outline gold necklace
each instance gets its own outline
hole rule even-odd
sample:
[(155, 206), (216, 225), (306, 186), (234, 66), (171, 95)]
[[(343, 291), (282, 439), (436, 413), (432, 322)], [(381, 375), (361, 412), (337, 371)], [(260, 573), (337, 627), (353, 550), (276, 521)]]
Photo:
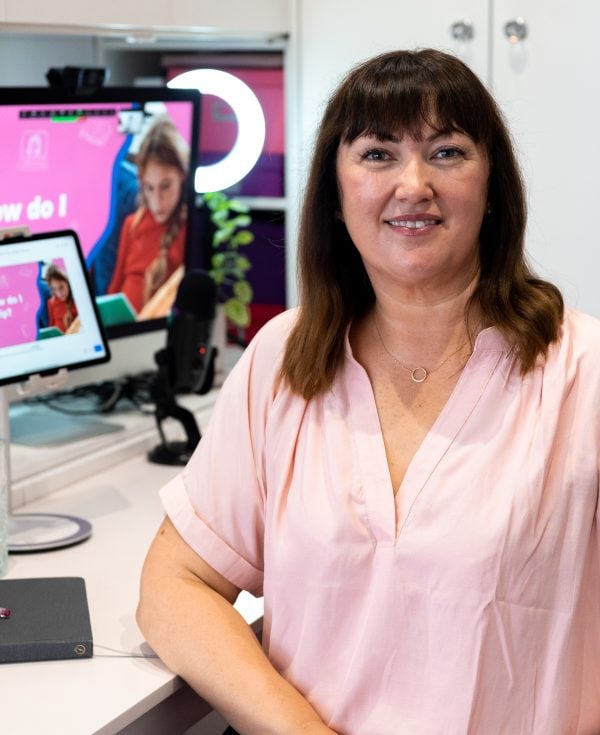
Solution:
[(398, 359), (386, 346), (378, 326), (376, 318), (375, 311), (373, 311), (373, 322), (381, 344), (386, 353), (399, 365), (410, 373), (412, 381), (416, 383), (423, 383), (428, 376), (439, 369), (468, 344), (470, 340), (468, 339), (461, 343), (457, 349), (449, 355), (435, 367), (429, 370), (421, 366), (411, 368)]

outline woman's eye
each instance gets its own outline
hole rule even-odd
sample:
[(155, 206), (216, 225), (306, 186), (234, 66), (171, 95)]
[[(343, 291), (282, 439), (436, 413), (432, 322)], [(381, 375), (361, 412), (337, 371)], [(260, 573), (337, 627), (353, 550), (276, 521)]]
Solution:
[(444, 147), (435, 152), (434, 157), (435, 158), (443, 160), (450, 159), (456, 159), (464, 156), (464, 151), (457, 147)]
[(387, 152), (381, 149), (370, 149), (365, 151), (362, 156), (363, 160), (372, 161), (384, 161), (389, 160), (389, 156)]

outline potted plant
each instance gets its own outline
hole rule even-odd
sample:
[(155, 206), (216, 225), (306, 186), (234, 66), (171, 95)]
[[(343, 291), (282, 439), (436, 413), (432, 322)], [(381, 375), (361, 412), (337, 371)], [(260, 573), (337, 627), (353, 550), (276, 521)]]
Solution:
[(210, 212), (210, 219), (215, 228), (212, 240), (213, 253), (209, 273), (217, 285), (219, 302), (223, 307), (226, 318), (239, 329), (249, 326), (251, 317), (249, 307), (253, 297), (253, 291), (246, 274), (251, 267), (250, 259), (240, 251), (254, 240), (254, 235), (248, 228), (252, 221), (248, 206), (222, 192), (209, 192), (203, 194), (203, 200)]

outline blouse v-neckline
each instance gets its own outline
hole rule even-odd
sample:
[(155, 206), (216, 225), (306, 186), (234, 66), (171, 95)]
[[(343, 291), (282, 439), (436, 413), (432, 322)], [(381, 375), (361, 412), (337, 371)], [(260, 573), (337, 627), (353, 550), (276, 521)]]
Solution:
[[(348, 339), (346, 345), (350, 402), (349, 419), (354, 439), (356, 455), (362, 480), (367, 522), (374, 542), (378, 546), (394, 546), (413, 517), (415, 507), (425, 490), (429, 479), (449, 450), (482, 396), (501, 358), (508, 350), (508, 345), (498, 330), (492, 327), (484, 330), (477, 337), (472, 354), (445, 404), (413, 456), (397, 492), (394, 492), (374, 393), (366, 369), (355, 359)], [(352, 400), (359, 395), (362, 400)]]

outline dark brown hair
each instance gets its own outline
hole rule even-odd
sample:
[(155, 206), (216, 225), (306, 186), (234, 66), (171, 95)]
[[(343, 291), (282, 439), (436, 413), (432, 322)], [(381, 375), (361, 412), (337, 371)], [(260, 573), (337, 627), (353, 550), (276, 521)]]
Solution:
[(555, 286), (534, 276), (526, 262), (524, 252), (526, 205), (523, 183), (510, 137), (498, 106), (475, 74), (460, 59), (434, 49), (389, 52), (369, 60), (353, 69), (330, 98), (318, 131), (302, 209), (298, 246), (298, 270), (300, 286), (300, 310), (298, 320), (288, 339), (282, 366), (282, 375), (293, 391), (308, 399), (329, 389), (343, 357), (346, 330), (351, 322), (369, 312), (376, 298), (359, 254), (338, 214), (341, 210), (335, 161), (340, 143), (349, 143), (366, 132), (386, 140), (390, 135), (419, 137), (425, 124), (440, 131), (463, 131), (486, 151), (490, 165), (488, 200), (490, 213), (484, 218), (480, 232), (480, 277), (468, 308), (477, 301), (486, 325), (496, 325), (509, 340), (518, 355), (523, 373), (532, 369), (538, 356), (547, 354), (548, 345), (558, 338), (564, 309), (561, 294)]

